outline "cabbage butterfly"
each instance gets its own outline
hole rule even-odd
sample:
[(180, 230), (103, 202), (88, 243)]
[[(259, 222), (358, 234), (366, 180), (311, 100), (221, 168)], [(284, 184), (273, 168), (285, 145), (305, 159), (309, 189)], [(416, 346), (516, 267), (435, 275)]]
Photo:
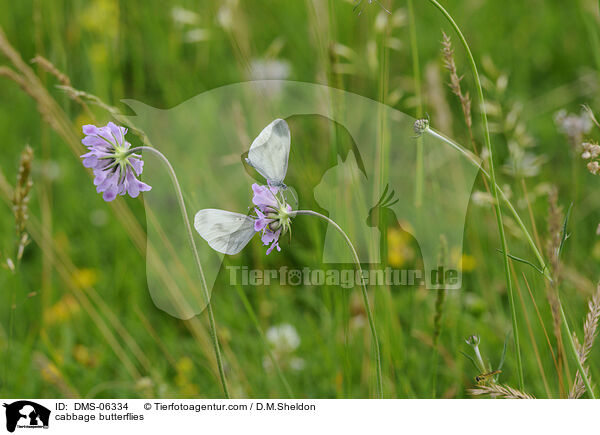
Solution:
[[(251, 166), (255, 168), (267, 181), (270, 188), (265, 188), (272, 195), (289, 188), (283, 183), (287, 170), (291, 141), (289, 127), (283, 119), (276, 119), (263, 129), (252, 143), (246, 161)], [(229, 255), (237, 254), (247, 245), (257, 231), (254, 224), (260, 220), (250, 216), (218, 209), (203, 209), (198, 212), (195, 217), (194, 227), (201, 237), (208, 242), (209, 246), (218, 252)], [(263, 230), (263, 244), (276, 243), (280, 234), (274, 230)], [(279, 203), (278, 199), (274, 196), (272, 197)], [(260, 207), (260, 203), (254, 203)], [(282, 199), (284, 205), (286, 200)], [(267, 251), (268, 254), (272, 248)]]
[(242, 250), (252, 238), (256, 232), (254, 228), (254, 219), (248, 216), (243, 214), (216, 209), (202, 209), (195, 216), (194, 227), (201, 237), (207, 241), (210, 247), (219, 252), (225, 254), (232, 255), (236, 254)]
[(252, 143), (246, 159), (247, 163), (258, 171), (267, 181), (269, 185), (285, 190), (287, 187), (283, 182), (287, 171), (291, 140), (289, 127), (285, 120), (281, 119), (276, 119), (267, 126), (261, 132)]

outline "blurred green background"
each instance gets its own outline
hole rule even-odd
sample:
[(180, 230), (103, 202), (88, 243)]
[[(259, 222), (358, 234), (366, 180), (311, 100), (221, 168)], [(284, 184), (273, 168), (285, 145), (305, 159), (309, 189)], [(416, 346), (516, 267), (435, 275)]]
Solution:
[[(433, 126), (471, 148), (460, 105), (446, 84), (449, 79), (441, 58), (442, 29), (457, 41), (444, 19), (427, 1), (412, 2), (418, 52), (420, 91), (415, 87), (410, 10), (406, 1), (381, 1), (393, 12), (390, 17), (375, 3), (363, 2), (360, 16), (351, 3), (343, 0), (285, 1), (86, 1), (0, 0), (0, 24), (10, 42), (26, 62), (40, 54), (70, 78), (71, 84), (130, 114), (120, 99), (134, 99), (159, 108), (170, 108), (206, 90), (248, 79), (276, 78), (326, 84), (386, 103), (413, 116), (427, 112)], [(204, 314), (186, 322), (159, 311), (151, 301), (146, 284), (143, 230), (145, 221), (143, 201), (121, 198), (113, 206), (102, 202), (75, 153), (45, 120), (36, 102), (13, 81), (0, 76), (1, 172), (14, 187), (21, 153), (27, 143), (34, 149), (30, 231), (34, 240), (26, 249), (17, 274), (0, 268), (0, 349), (2, 371), (0, 397), (222, 397)], [(543, 249), (553, 236), (547, 232), (548, 192), (556, 185), (561, 206), (573, 205), (559, 291), (571, 326), (581, 339), (588, 298), (595, 292), (600, 256), (598, 178), (588, 172), (573, 143), (600, 135), (585, 125), (579, 137), (563, 134), (554, 118), (561, 108), (583, 120), (582, 103), (599, 110), (600, 22), (595, 0), (505, 2), (477, 0), (443, 2), (464, 32), (481, 70), (493, 131), (492, 139), (500, 181)], [(370, 337), (358, 289), (283, 287), (228, 287), (228, 271), (223, 269), (212, 298), (232, 397), (290, 397), (307, 398), (358, 398), (374, 396), (375, 386)], [(438, 358), (434, 358), (433, 343), (436, 292), (410, 287), (383, 289), (372, 297), (382, 351), (385, 396), (406, 398), (467, 397), (478, 371), (461, 352), (473, 355), (464, 338), (477, 333), (484, 359), (497, 367), (511, 323), (495, 220), (482, 181), (478, 179), (466, 222), (464, 254), (450, 253), (464, 274), (462, 291), (448, 291), (443, 308)], [(516, 301), (527, 392), (540, 397), (559, 397), (569, 390), (576, 369), (571, 359), (557, 376), (557, 345), (543, 279), (531, 267), (515, 262)], [(315, 257), (312, 247), (324, 234), (324, 225), (294, 232), (293, 248), (263, 259), (263, 249), (252, 249), (229, 261), (259, 267), (302, 266)], [(74, 135), (93, 117), (56, 86), (60, 81), (35, 62), (29, 64), (65, 113)], [(388, 234), (388, 265), (405, 268), (420, 267), (418, 245), (405, 233), (391, 227)], [(15, 257), (15, 224), (8, 195), (1, 192), (0, 261)], [(505, 218), (512, 254), (533, 258), (513, 220)], [(499, 382), (517, 387), (514, 345), (509, 336), (506, 359)], [(455, 43), (455, 59), (464, 90), (475, 94), (463, 50)], [(477, 101), (473, 101), (474, 134), (479, 151), (483, 146)], [(597, 378), (600, 352), (596, 347), (588, 358), (592, 378)], [(93, 114), (101, 124), (111, 119), (109, 112), (91, 104)], [(279, 376), (267, 354), (270, 349), (282, 372)], [(3, 55), (0, 65), (13, 66)]]

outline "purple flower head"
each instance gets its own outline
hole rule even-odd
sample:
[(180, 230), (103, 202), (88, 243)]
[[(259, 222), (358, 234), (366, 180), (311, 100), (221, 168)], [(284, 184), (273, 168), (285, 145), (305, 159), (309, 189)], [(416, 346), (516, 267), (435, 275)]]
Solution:
[(256, 206), (254, 210), (256, 214), (254, 225), (254, 230), (261, 233), (261, 239), (264, 245), (271, 245), (266, 251), (267, 256), (275, 247), (279, 251), (281, 251), (278, 241), (280, 236), (291, 230), (291, 224), (292, 210), (291, 206), (287, 204), (279, 188), (274, 186), (259, 185), (255, 183), (252, 187), (254, 194), (252, 201)]
[(83, 125), (83, 132), (86, 136), (82, 139), (82, 143), (88, 148), (89, 152), (81, 156), (83, 165), (88, 168), (92, 168), (95, 176), (94, 183), (97, 187), (97, 193), (103, 193), (103, 199), (108, 202), (112, 201), (119, 195), (129, 194), (132, 198), (136, 198), (140, 192), (152, 190), (150, 186), (138, 180), (143, 170), (143, 162), (140, 155), (129, 152), (131, 144), (124, 139), (127, 129), (110, 122), (105, 127), (97, 127), (93, 125)]

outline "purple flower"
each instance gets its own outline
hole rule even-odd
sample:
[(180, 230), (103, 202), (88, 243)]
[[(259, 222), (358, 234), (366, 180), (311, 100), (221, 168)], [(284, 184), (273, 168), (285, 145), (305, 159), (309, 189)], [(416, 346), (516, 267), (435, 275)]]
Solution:
[(278, 187), (253, 184), (252, 188), (254, 193), (253, 202), (255, 206), (252, 214), (243, 214), (217, 209), (202, 209), (195, 216), (194, 226), (199, 235), (208, 242), (209, 246), (218, 252), (229, 255), (234, 255), (240, 252), (257, 233), (261, 233), (261, 239), (264, 245), (270, 245), (266, 252), (268, 256), (275, 248), (280, 251), (279, 240), (280, 236), (291, 231), (291, 220), (295, 213), (287, 203), (282, 191)]
[(291, 231), (291, 216), (292, 208), (278, 194), (280, 191), (278, 187), (272, 186), (259, 185), (255, 183), (252, 187), (254, 194), (252, 201), (256, 205), (255, 210), (256, 215), (254, 223), (254, 230), (258, 232), (262, 232), (261, 239), (264, 245), (272, 244), (266, 251), (267, 256), (276, 247), (278, 251), (282, 251), (278, 243), (280, 235), (285, 234), (288, 230)]
[(86, 136), (82, 139), (82, 143), (88, 148), (89, 152), (81, 156), (83, 165), (88, 168), (92, 168), (95, 176), (94, 183), (97, 187), (97, 193), (103, 193), (103, 199), (108, 202), (112, 201), (119, 195), (129, 194), (132, 198), (136, 198), (140, 192), (152, 190), (150, 186), (138, 180), (143, 170), (143, 162), (140, 155), (129, 152), (131, 144), (125, 140), (126, 128), (118, 126), (110, 121), (105, 127), (97, 127), (93, 125), (83, 125), (83, 132)]

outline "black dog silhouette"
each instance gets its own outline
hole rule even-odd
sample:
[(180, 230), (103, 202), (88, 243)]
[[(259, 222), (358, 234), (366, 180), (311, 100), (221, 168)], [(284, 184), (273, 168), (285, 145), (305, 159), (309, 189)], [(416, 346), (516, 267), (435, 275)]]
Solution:
[[(2, 404), (6, 409), (6, 425), (7, 431), (13, 433), (18, 422), (22, 417), (29, 418), (29, 424), (33, 426), (38, 426), (38, 419), (40, 419), (44, 427), (49, 427), (50, 410), (34, 402), (24, 400), (11, 403), (12, 404)], [(21, 410), (27, 406), (33, 408), (33, 411), (26, 415), (21, 414)]]

